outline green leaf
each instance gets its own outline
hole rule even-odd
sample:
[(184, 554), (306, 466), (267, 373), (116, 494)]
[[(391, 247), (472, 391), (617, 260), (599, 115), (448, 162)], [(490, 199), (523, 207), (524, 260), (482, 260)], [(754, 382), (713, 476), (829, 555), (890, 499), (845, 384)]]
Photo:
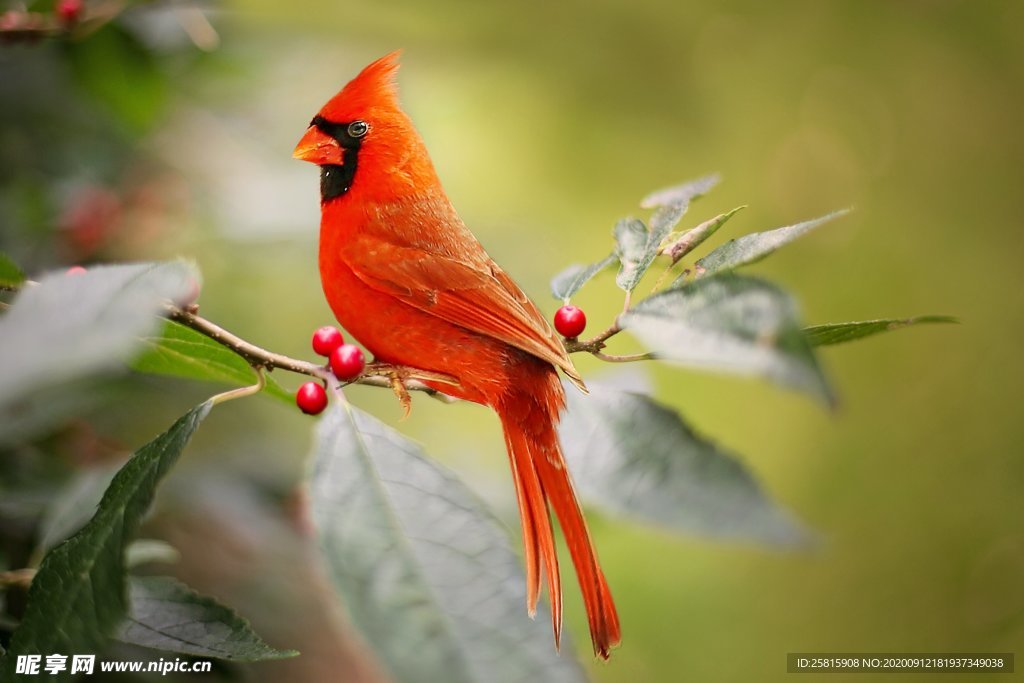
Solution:
[(548, 619), (539, 614), (535, 622), (526, 615), (525, 581), (520, 561), (510, 547), (507, 533), (479, 501), (453, 474), (426, 457), (421, 448), (381, 422), (349, 405), (334, 404), (318, 427), (310, 490), (313, 515), (328, 575), (359, 630), (398, 683), (437, 681), (452, 683), (585, 680), (565, 643), (561, 657), (554, 650)]
[(652, 216), (649, 230), (640, 220), (633, 218), (622, 219), (616, 225), (613, 233), (617, 242), (616, 253), (621, 265), (616, 280), (618, 286), (628, 292), (633, 291), (656, 257), (663, 240), (686, 212), (688, 204), (684, 202), (660, 207)]
[(616, 255), (620, 262), (619, 272), (616, 277), (616, 284), (621, 288), (627, 291), (631, 291), (639, 281), (645, 270), (640, 264), (644, 259), (649, 239), (649, 233), (647, 228), (641, 220), (633, 218), (625, 218), (618, 221), (615, 226), (613, 232), (616, 243)]
[(884, 332), (895, 330), (914, 325), (938, 323), (959, 323), (955, 317), (938, 315), (927, 315), (903, 319), (882, 319), (867, 321), (825, 324), (806, 327), (803, 332), (812, 346), (820, 346), (836, 344), (852, 341)]
[(652, 208), (690, 202), (695, 199), (704, 195), (717, 185), (721, 178), (719, 174), (711, 174), (706, 176), (674, 186), (655, 191), (644, 198), (640, 204), (642, 208)]
[(823, 224), (848, 213), (850, 209), (842, 209), (812, 220), (768, 231), (750, 234), (727, 242), (696, 262), (695, 266), (699, 275), (711, 274), (734, 269), (761, 260), (781, 247)]
[(120, 368), (138, 347), (141, 338), (159, 326), (157, 315), (165, 300), (182, 301), (195, 293), (199, 276), (192, 267), (182, 262), (93, 267), (81, 275), (50, 274), (37, 285), (25, 287), (17, 295), (11, 307), (0, 319), (0, 432), (0, 443), (8, 432), (21, 433), (21, 406), (48, 389), (63, 388), (75, 381)]
[(661, 358), (696, 367), (743, 374), (761, 375), (782, 385), (805, 391), (832, 404), (834, 397), (800, 326), (795, 303), (780, 288), (758, 279), (728, 273), (698, 280), (685, 286), (667, 290), (642, 301), (620, 317), (620, 325), (634, 334)]
[(662, 251), (670, 257), (673, 265), (715, 233), (720, 227), (739, 211), (747, 206), (739, 206), (726, 213), (714, 217), (689, 230), (670, 234), (662, 243)]
[(577, 293), (587, 282), (600, 272), (617, 261), (618, 257), (614, 253), (597, 262), (586, 266), (578, 264), (571, 265), (556, 275), (551, 281), (551, 291), (554, 298), (562, 300), (567, 303), (571, 297)]
[(592, 386), (589, 396), (569, 391), (569, 408), (561, 424), (562, 441), (576, 483), (587, 502), (621, 516), (631, 517), (678, 531), (779, 545), (794, 545), (806, 542), (809, 536), (787, 512), (774, 504), (742, 461), (696, 434), (676, 412), (643, 395)]
[(15, 663), (18, 655), (94, 653), (105, 645), (107, 638), (120, 624), (127, 611), (125, 583), (124, 550), (152, 501), (157, 485), (175, 462), (212, 405), (206, 402), (190, 410), (165, 432), (138, 450), (113, 479), (92, 519), (71, 538), (54, 548), (45, 556), (30, 588), (27, 607), (21, 623), (12, 638), (8, 652), (0, 663), (0, 682), (15, 682)]
[(688, 209), (689, 203), (684, 201), (679, 203), (661, 206), (655, 210), (650, 219), (650, 238), (654, 243), (653, 253), (656, 257), (661, 243), (674, 229)]
[(105, 465), (86, 469), (58, 493), (40, 521), (38, 535), (39, 540), (35, 551), (38, 557), (80, 529), (92, 516), (105, 491), (118, 470), (117, 465)]
[(25, 279), (25, 275), (10, 257), (4, 252), (0, 250), (0, 287), (15, 287), (21, 284)]
[(130, 613), (123, 623), (117, 638), (123, 642), (159, 650), (206, 658), (240, 661), (256, 661), (297, 656), (296, 650), (278, 650), (267, 645), (252, 629), (249, 623), (229, 608), (208, 597), (198, 594), (182, 583), (170, 577), (131, 577), (129, 583)]
[[(208, 337), (186, 326), (171, 320), (166, 320), (160, 335), (142, 337), (146, 348), (132, 363), (132, 369), (147, 373), (226, 383), (239, 386), (250, 385), (256, 382), (257, 376), (247, 361), (230, 349)], [(266, 393), (290, 403), (294, 398), (271, 376), (266, 374)]]

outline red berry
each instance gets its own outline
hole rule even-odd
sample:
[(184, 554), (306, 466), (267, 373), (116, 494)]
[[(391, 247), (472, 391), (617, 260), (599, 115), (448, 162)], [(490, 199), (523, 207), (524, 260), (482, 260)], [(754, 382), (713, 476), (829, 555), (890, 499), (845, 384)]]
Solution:
[(557, 331), (566, 338), (574, 338), (579, 336), (584, 330), (586, 326), (586, 317), (582, 309), (571, 305), (565, 305), (558, 309), (554, 317), (554, 324)]
[(88, 271), (84, 267), (77, 265), (67, 268), (65, 275), (79, 275), (84, 274)]
[(340, 331), (336, 328), (332, 326), (324, 326), (315, 331), (312, 338), (312, 347), (315, 353), (328, 358), (336, 349), (344, 344), (344, 340)]
[(325, 389), (320, 383), (310, 381), (301, 385), (296, 393), (296, 404), (305, 414), (315, 415), (320, 413), (327, 407), (328, 399)]
[(60, 0), (56, 6), (56, 13), (62, 23), (69, 26), (75, 24), (80, 19), (83, 9), (83, 4), (82, 0)]
[(342, 344), (331, 353), (329, 363), (332, 371), (339, 380), (346, 381), (354, 379), (361, 374), (365, 366), (365, 358), (360, 348), (352, 344)]

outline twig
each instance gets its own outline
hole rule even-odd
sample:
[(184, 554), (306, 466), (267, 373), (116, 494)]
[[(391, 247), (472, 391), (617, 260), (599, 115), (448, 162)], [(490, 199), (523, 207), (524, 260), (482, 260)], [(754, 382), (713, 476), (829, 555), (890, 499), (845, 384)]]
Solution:
[(607, 362), (616, 363), (635, 362), (640, 361), (651, 360), (655, 358), (654, 354), (650, 352), (634, 354), (618, 355), (605, 354), (599, 351), (595, 351), (591, 353), (599, 359)]
[(274, 353), (252, 344), (202, 317), (172, 304), (165, 304), (167, 317), (200, 333), (225, 346), (244, 358), (253, 366), (268, 369), (278, 368), (328, 381), (332, 378), (331, 373), (323, 366)]
[(564, 344), (568, 353), (575, 353), (584, 352), (592, 354), (602, 350), (605, 346), (608, 339), (621, 331), (617, 321), (615, 323), (597, 335), (587, 340), (568, 339), (564, 340)]
[(266, 380), (263, 367), (257, 366), (253, 368), (257, 375), (257, 382), (252, 385), (238, 388), (220, 393), (212, 397), (210, 401), (213, 406), (231, 400), (244, 397), (258, 393), (264, 389), (266, 385)]
[(600, 360), (613, 363), (619, 363), (651, 360), (655, 358), (654, 353), (646, 353), (619, 355), (603, 353), (607, 340), (622, 331), (617, 319), (612, 325), (595, 336), (587, 340), (567, 339), (563, 342), (568, 353), (589, 353)]

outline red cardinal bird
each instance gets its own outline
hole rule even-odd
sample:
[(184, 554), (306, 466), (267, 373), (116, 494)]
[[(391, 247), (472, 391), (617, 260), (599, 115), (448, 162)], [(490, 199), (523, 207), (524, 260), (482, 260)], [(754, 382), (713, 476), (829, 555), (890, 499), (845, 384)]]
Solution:
[(459, 384), (427, 382), (448, 395), (493, 407), (501, 420), (515, 484), (524, 538), (529, 614), (535, 613), (543, 571), (547, 578), (556, 648), (560, 637), (562, 614), (560, 576), (549, 505), (557, 515), (575, 566), (587, 612), (595, 653), (606, 659), (621, 637), (615, 605), (597, 559), (555, 430), (565, 399), (556, 368), (582, 389), (583, 383), (559, 340), (540, 312), (510, 277), (488, 255), (454, 210), (437, 176), (424, 142), (399, 104), (394, 78), (399, 65), (397, 51), (372, 63), (323, 106), (296, 147), (294, 156), (321, 166), (321, 217), (319, 264), (324, 293), (338, 321), (380, 361), (448, 375)]

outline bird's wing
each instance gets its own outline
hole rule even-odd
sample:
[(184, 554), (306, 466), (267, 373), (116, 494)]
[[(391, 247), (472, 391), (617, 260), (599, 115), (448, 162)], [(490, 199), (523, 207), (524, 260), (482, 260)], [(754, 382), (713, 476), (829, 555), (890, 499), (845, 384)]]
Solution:
[(470, 330), (502, 341), (560, 367), (574, 384), (586, 391), (584, 384), (561, 343), (537, 308), (508, 275), (489, 259), (481, 259), (476, 263), (451, 255), (438, 253), (418, 247), (382, 241), (379, 236), (357, 237), (344, 242), (341, 256), (359, 279), (374, 289), (386, 293), (423, 311)]

